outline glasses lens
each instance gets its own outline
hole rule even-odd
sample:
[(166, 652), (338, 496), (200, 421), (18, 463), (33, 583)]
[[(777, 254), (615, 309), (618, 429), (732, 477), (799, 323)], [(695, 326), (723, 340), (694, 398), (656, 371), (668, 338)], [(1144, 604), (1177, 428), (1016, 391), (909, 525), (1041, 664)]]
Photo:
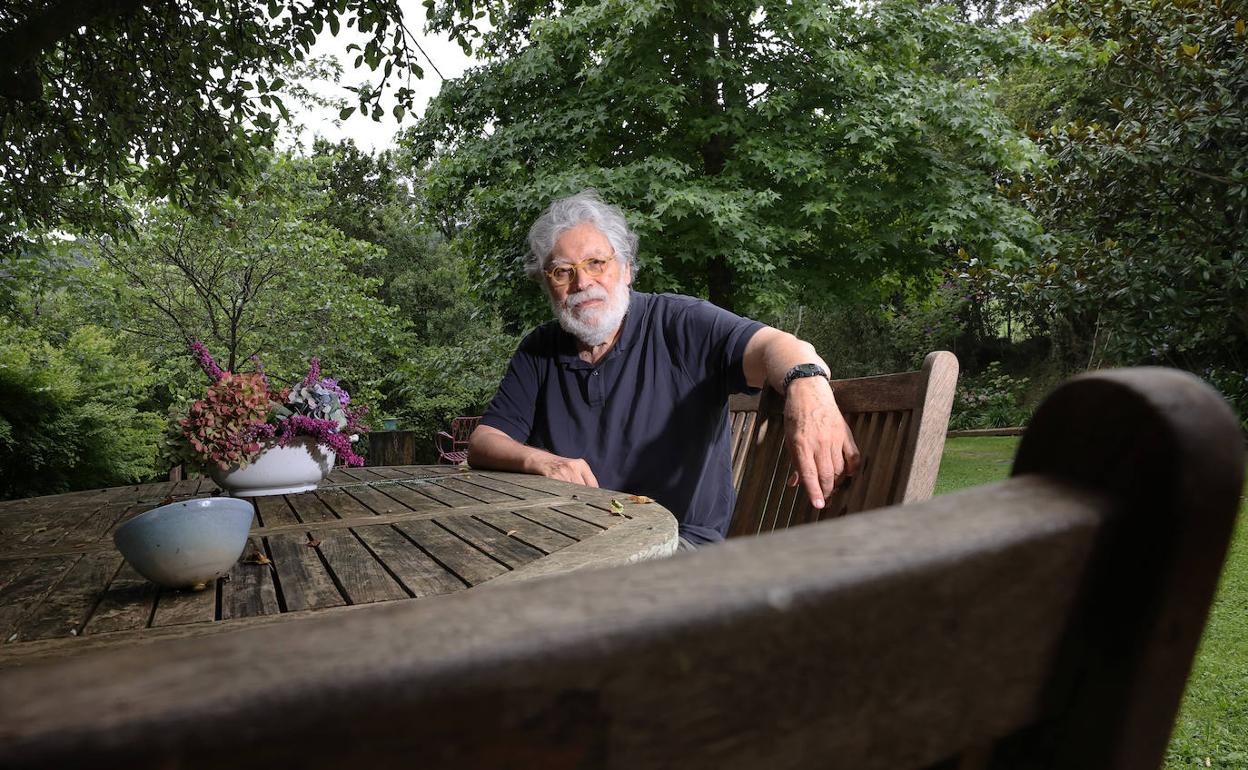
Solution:
[(554, 269), (549, 272), (550, 279), (553, 284), (562, 286), (570, 282), (574, 271), (571, 267), (560, 267)]
[(596, 258), (585, 261), (582, 268), (589, 275), (595, 277), (600, 276), (604, 271), (608, 263), (606, 259)]

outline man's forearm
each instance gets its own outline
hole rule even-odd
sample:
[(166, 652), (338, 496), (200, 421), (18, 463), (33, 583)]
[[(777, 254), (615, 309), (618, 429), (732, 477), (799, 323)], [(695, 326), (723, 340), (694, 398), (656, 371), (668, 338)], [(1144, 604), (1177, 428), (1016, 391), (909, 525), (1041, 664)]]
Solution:
[(747, 345), (744, 364), (748, 384), (752, 387), (762, 387), (765, 383), (778, 392), (784, 392), (784, 379), (789, 370), (798, 364), (813, 363), (822, 367), (826, 373), (832, 374), (826, 363), (818, 354), (812, 345), (786, 332), (767, 327), (758, 331)]
[(477, 469), (497, 470), (540, 475), (590, 486), (598, 486), (597, 481), (588, 464), (582, 459), (562, 457), (543, 450), (520, 443), (501, 431), (486, 425), (479, 425), (469, 439), (468, 464)]

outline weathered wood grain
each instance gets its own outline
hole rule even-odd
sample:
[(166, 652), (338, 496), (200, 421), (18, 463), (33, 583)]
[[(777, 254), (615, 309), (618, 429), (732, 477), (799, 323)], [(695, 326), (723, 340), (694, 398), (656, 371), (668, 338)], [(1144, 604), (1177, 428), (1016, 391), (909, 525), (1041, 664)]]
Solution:
[(157, 594), (156, 586), (144, 578), (127, 563), (123, 564), (110, 583), (83, 629), (83, 634), (96, 634), (145, 628), (150, 624)]
[(742, 398), (731, 403), (730, 424), (736, 431), (752, 409), (758, 413), (746, 442), (737, 437), (733, 458), (734, 468), (743, 467), (738, 485), (739, 494), (728, 536), (751, 535), (894, 504), (926, 499), (932, 495), (959, 369), (954, 355), (940, 350), (927, 356), (920, 371), (874, 377), (832, 381), (833, 390), (862, 457), (858, 475), (827, 498), (823, 510), (813, 509), (805, 492), (787, 487), (787, 478), (792, 470), (784, 440), (784, 398), (768, 388), (758, 399)]
[(280, 609), (273, 577), (274, 571), (272, 565), (260, 563), (255, 554), (259, 553), (268, 557), (262, 538), (251, 536), (241, 558), (230, 570), (229, 579), (221, 584), (221, 615), (223, 620), (278, 614)]
[(604, 531), (603, 527), (588, 522), (578, 517), (555, 508), (532, 508), (513, 511), (516, 515), (532, 521), (578, 541), (591, 537)]
[[(615, 493), (556, 482), (542, 485), (549, 493), (516, 483), (531, 480), (514, 474), (479, 475), (463, 468), (373, 468), (373, 482), (343, 475), (344, 482), (306, 494), (252, 498), (257, 511), (249, 544), (229, 575), (205, 593), (161, 593), (126, 566), (115, 574), (88, 566), (121, 565), (109, 535), (115, 525), (162, 502), (161, 493), (183, 494), (209, 485), (196, 480), (139, 485), (26, 501), (27, 518), (10, 509), (5, 520), (17, 533), (44, 536), (26, 553), (0, 554), (0, 666), (14, 665), (46, 655), (68, 655), (72, 650), (134, 644), (137, 640), (213, 633), (218, 625), (245, 627), (272, 617), (328, 611), (354, 603), (390, 602), (452, 593), (503, 575), (535, 576), (626, 560), (642, 553), (656, 555), (663, 549), (643, 538), (603, 544), (578, 542), (615, 524), (636, 522), (634, 517), (613, 517), (605, 510)], [(639, 518), (669, 527), (673, 544), (676, 533), (671, 516), (657, 507)], [(551, 565), (539, 566), (550, 554), (570, 548), (582, 550)], [(421, 492), (435, 485), (446, 500), (463, 503), (454, 508)], [(533, 509), (541, 522), (559, 522), (557, 530), (518, 515)], [(548, 506), (571, 501), (572, 515), (552, 511)], [(273, 563), (257, 565), (251, 557), (258, 548)], [(388, 525), (412, 523), (406, 533)], [(447, 527), (434, 524), (433, 519), (448, 519)]]
[(469, 585), (436, 561), (391, 526), (375, 525), (358, 527), (355, 531), (358, 536), (377, 556), (415, 598), (456, 592)]
[(80, 634), (85, 623), (103, 591), (122, 563), (122, 557), (115, 552), (86, 555), (77, 560), (61, 578), (52, 591), (19, 622), (16, 630), (17, 640), (34, 640)]
[(215, 580), (208, 583), (206, 588), (199, 591), (163, 588), (158, 593), (151, 623), (152, 627), (159, 627), (198, 623), (210, 623), (216, 619), (218, 593), (220, 581)]
[(336, 606), (346, 603), (314, 547), (309, 547), (309, 539), (306, 532), (267, 536), (266, 540), (277, 578), (280, 599), (287, 610), (301, 610)]
[(548, 554), (577, 542), (574, 538), (525, 518), (512, 512), (499, 512), (479, 515), (477, 518), (509, 536), (514, 536), (523, 542)]
[(28, 613), (38, 606), (81, 557), (77, 556), (45, 556), (37, 558), (11, 562), (22, 566), (11, 571), (9, 578), (0, 589), (0, 643), (16, 641), (18, 625)]
[(414, 541), (427, 553), (469, 585), (477, 585), (508, 571), (508, 567), (486, 555), (433, 521), (410, 521), (396, 524), (396, 528)]
[(473, 518), (461, 517), (447, 517), (439, 522), (442, 526), (487, 554), (512, 569), (516, 569), (541, 558), (545, 554), (540, 550), (511, 537), (484, 523)]
[(314, 529), (309, 533), (313, 543), (319, 541), (315, 547), (320, 553), (333, 576), (335, 582), (351, 604), (359, 604), (408, 598), (409, 594), (393, 579), (365, 546), (348, 530), (319, 531)]

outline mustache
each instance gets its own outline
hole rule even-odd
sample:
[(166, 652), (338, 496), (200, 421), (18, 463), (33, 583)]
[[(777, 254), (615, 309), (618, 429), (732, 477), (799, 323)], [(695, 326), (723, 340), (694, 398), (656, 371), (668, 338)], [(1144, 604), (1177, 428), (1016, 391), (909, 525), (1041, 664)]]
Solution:
[(602, 286), (591, 286), (582, 291), (571, 294), (565, 297), (561, 304), (564, 309), (573, 309), (586, 301), (595, 300), (605, 300), (609, 299), (609, 294)]

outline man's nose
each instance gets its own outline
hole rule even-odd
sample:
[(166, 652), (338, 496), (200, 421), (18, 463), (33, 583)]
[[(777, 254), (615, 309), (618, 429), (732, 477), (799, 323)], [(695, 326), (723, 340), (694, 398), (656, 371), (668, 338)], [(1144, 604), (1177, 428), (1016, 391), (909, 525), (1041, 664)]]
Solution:
[(588, 275), (584, 268), (577, 268), (574, 273), (572, 284), (573, 289), (578, 292), (594, 283), (594, 279)]

